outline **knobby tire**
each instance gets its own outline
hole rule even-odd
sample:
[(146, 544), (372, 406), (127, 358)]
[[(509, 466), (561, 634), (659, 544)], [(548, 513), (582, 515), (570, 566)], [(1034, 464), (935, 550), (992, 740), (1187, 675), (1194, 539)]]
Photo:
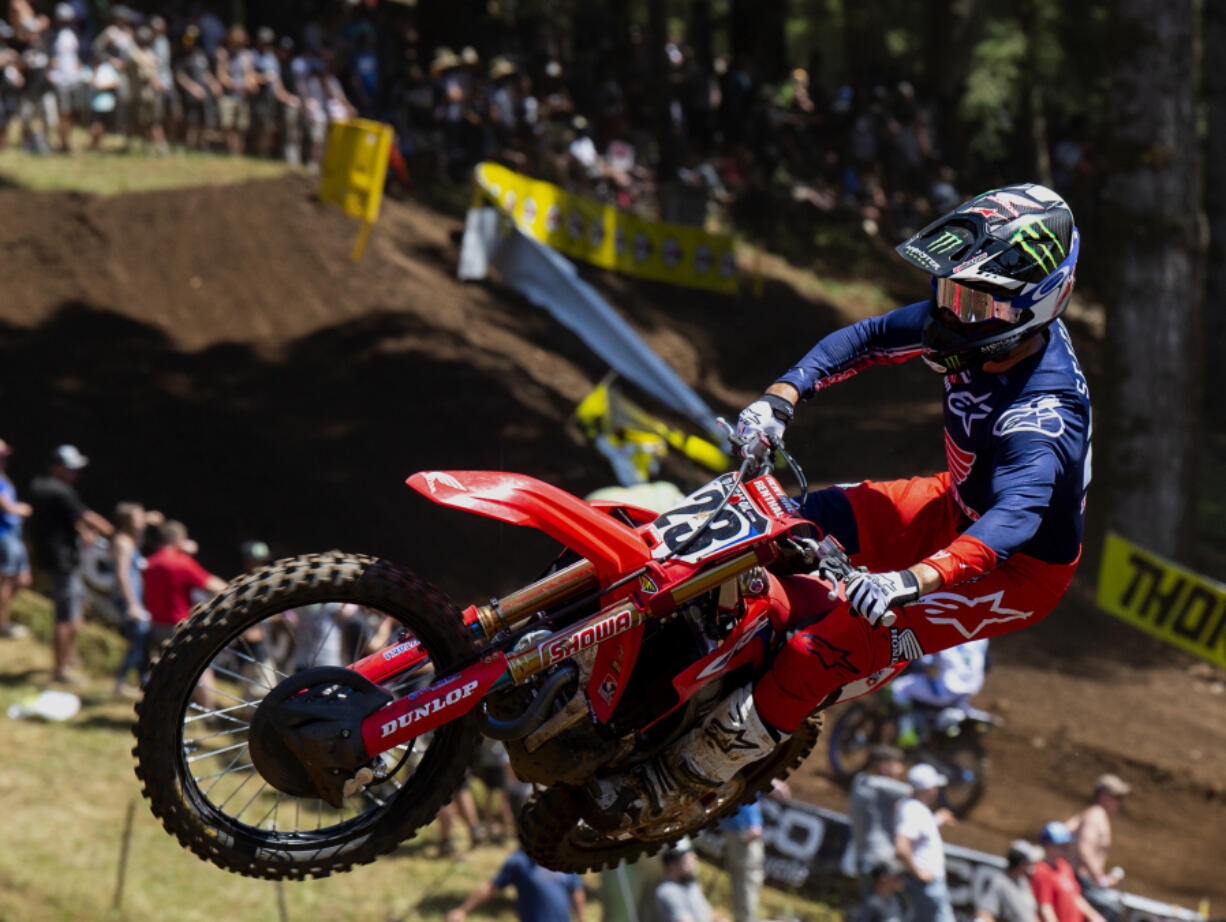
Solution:
[(440, 592), (401, 566), (367, 556), (332, 553), (286, 559), (235, 581), (224, 592), (200, 606), (164, 648), (137, 707), (135, 770), (154, 814), (185, 847), (222, 868), (250, 877), (273, 879), (321, 877), (367, 863), (388, 852), (432, 820), (460, 786), (480, 735), (473, 714), (447, 724), (435, 732), (416, 771), (383, 806), (319, 831), (289, 833), (249, 826), (217, 809), (201, 793), (183, 757), (183, 718), (198, 678), (219, 652), (249, 627), (278, 612), (319, 602), (350, 602), (380, 610), (409, 628), (421, 641), (440, 672), (472, 653), (472, 641), (455, 606)]

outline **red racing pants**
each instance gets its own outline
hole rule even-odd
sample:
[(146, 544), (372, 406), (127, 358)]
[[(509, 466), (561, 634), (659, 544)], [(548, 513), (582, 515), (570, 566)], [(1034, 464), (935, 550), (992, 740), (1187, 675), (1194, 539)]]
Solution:
[[(900, 609), (893, 627), (872, 627), (866, 619), (853, 615), (844, 600), (832, 605), (828, 598), (829, 586), (814, 576), (772, 577), (769, 590), (777, 610), (788, 612), (789, 639), (753, 691), (761, 719), (785, 733), (795, 730), (810, 712), (850, 683), (909, 660), (972, 640), (993, 637), (1031, 625), (1049, 613), (1067, 590), (1078, 562), (1051, 564), (1016, 553), (977, 579), (943, 587)], [(969, 524), (952, 495), (947, 474), (901, 481), (865, 482), (842, 490), (854, 515), (860, 550), (851, 556), (852, 563), (874, 571), (903, 570), (952, 543)]]

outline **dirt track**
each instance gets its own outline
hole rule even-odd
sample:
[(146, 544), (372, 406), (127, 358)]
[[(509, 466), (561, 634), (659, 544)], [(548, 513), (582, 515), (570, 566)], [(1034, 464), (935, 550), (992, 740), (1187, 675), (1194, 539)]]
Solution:
[[(21, 488), (51, 445), (73, 440), (96, 460), (81, 486), (87, 501), (106, 512), (117, 499), (137, 498), (187, 522), (201, 541), (203, 562), (222, 575), (235, 570), (237, 542), (258, 535), (283, 554), (334, 547), (385, 554), (415, 567), (464, 602), (510, 588), (533, 574), (551, 553), (548, 541), (419, 502), (401, 483), (417, 467), (519, 469), (580, 493), (609, 482), (608, 470), (567, 421), (574, 405), (605, 371), (580, 342), (542, 313), (494, 285), (464, 285), (454, 280), (456, 222), (413, 206), (389, 202), (360, 267), (347, 260), (357, 225), (313, 203), (305, 180), (290, 180), (101, 200), (0, 189), (0, 351), (5, 412), (0, 434), (18, 449), (11, 470)], [(1041, 626), (1000, 640), (983, 703), (1006, 713), (1010, 724), (991, 738), (994, 778), (988, 798), (951, 839), (991, 850), (1074, 811), (1099, 771), (1116, 770), (1139, 788), (1119, 822), (1112, 860), (1126, 866), (1133, 891), (1192, 904), (1203, 895), (1226, 904), (1226, 697), (1218, 680), (1092, 609), (1092, 566), (1085, 566), (1070, 600)], [(762, 301), (719, 297), (594, 276), (654, 347), (721, 412), (733, 411), (787, 366), (802, 346), (840, 322), (839, 312), (771, 282)], [(907, 367), (850, 381), (803, 414), (791, 437), (815, 483), (937, 469), (943, 465), (937, 389), (927, 371)], [(840, 808), (844, 795), (823, 776), (824, 756), (815, 756), (796, 788)], [(854, 430), (856, 454), (830, 435)], [(1093, 369), (1094, 343), (1079, 344)]]

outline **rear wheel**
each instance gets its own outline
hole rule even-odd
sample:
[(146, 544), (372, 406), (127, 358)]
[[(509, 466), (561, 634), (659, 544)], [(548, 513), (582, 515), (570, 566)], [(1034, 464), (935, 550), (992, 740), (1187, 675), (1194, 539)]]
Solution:
[(562, 785), (555, 786), (533, 796), (520, 813), (520, 839), (525, 850), (535, 861), (553, 870), (582, 873), (652, 854), (684, 836), (693, 835), (735, 812), (741, 805), (750, 802), (759, 794), (770, 790), (772, 778), (784, 779), (802, 763), (816, 745), (822, 728), (822, 714), (813, 714), (768, 758), (756, 763), (697, 803), (682, 816), (665, 818), (656, 826), (611, 833), (595, 829), (582, 818), (588, 794), (579, 789)]
[(949, 783), (941, 790), (945, 805), (958, 817), (965, 817), (980, 800), (986, 791), (988, 776), (988, 757), (978, 739), (960, 734), (935, 748), (932, 760), (939, 771), (947, 777)]
[[(471, 640), (455, 607), (439, 592), (403, 568), (371, 557), (333, 553), (287, 559), (240, 579), (196, 611), (161, 652), (138, 708), (136, 770), (153, 811), (186, 848), (220, 866), (243, 875), (273, 879), (319, 877), (373, 860), (429, 822), (457, 789), (479, 735), (472, 714), (371, 760), (362, 768), (361, 779), (336, 807), (315, 796), (294, 765), (283, 761), (284, 773), (265, 778), (255, 764), (272, 764), (250, 748), (257, 708), (273, 689), (296, 681), (323, 706), (360, 694), (362, 681), (346, 684), (346, 666), (365, 655), (375, 638), (418, 642), (425, 654), (413, 668), (386, 681), (376, 694), (398, 696), (448, 670), (472, 652)], [(330, 677), (326, 683), (311, 685), (312, 675)]]
[(883, 714), (881, 710), (863, 702), (857, 702), (847, 707), (834, 723), (829, 736), (828, 751), (830, 766), (835, 777), (840, 783), (848, 784), (854, 776), (867, 767), (872, 746), (879, 743), (892, 742), (895, 736), (896, 729), (893, 721)]

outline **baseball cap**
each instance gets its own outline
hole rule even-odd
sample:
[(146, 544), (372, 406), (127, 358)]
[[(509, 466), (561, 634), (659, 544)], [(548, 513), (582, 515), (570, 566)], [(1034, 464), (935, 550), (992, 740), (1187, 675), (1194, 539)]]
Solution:
[(1044, 856), (1043, 850), (1038, 846), (1024, 839), (1017, 839), (1012, 842), (1007, 853), (1006, 857), (1010, 864), (1025, 862), (1036, 862), (1042, 860)]
[(948, 783), (948, 779), (937, 771), (934, 767), (926, 763), (919, 763), (909, 769), (906, 776), (908, 783), (916, 790), (925, 790), (944, 786)]
[(57, 447), (53, 454), (53, 461), (63, 465), (70, 470), (81, 470), (89, 464), (89, 458), (82, 454), (76, 446), (69, 444), (64, 444)]
[(1131, 791), (1131, 786), (1114, 774), (1108, 773), (1100, 776), (1096, 781), (1095, 788), (1096, 792), (1105, 792), (1116, 797), (1123, 797), (1128, 795)]
[(1067, 827), (1062, 822), (1052, 821), (1043, 826), (1039, 836), (1039, 841), (1044, 844), (1063, 845), (1070, 843), (1072, 841), (1072, 837)]
[(671, 863), (679, 859), (688, 852), (693, 851), (693, 844), (690, 838), (686, 836), (673, 843), (662, 852), (661, 859), (664, 863)]

